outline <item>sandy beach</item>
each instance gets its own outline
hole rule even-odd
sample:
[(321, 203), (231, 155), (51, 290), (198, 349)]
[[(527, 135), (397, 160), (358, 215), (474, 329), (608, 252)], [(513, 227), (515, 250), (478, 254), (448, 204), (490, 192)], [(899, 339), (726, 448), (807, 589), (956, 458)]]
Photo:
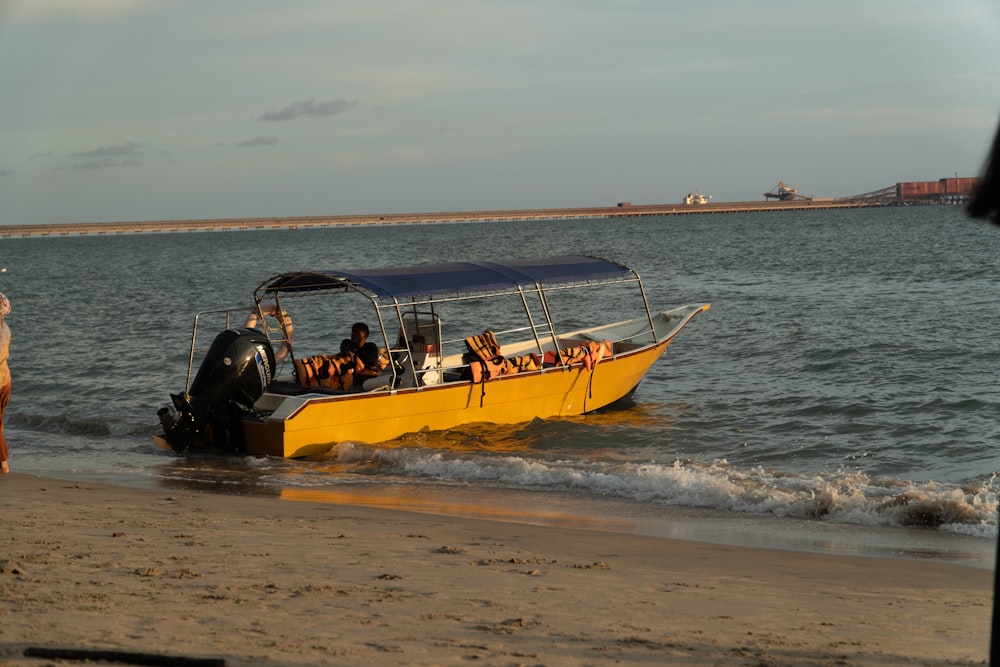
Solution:
[(981, 665), (988, 657), (993, 572), (941, 562), (822, 555), (450, 517), (382, 509), (168, 490), (146, 490), (41, 478), (15, 472), (0, 479), (5, 518), (0, 551), (0, 666), (81, 664), (64, 658), (25, 656), (56, 649), (79, 649), (207, 660), (225, 665), (592, 665), (596, 664), (739, 665)]

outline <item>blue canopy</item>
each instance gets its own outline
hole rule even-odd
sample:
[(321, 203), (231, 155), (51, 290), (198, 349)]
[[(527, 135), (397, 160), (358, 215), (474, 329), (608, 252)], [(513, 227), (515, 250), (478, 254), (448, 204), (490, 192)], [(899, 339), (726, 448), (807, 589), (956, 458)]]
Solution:
[(359, 289), (381, 299), (395, 299), (448, 294), (460, 294), (606, 280), (636, 277), (632, 269), (606, 259), (583, 255), (566, 255), (495, 262), (454, 262), (391, 268), (287, 273), (271, 278), (258, 291), (287, 293), (351, 287)]

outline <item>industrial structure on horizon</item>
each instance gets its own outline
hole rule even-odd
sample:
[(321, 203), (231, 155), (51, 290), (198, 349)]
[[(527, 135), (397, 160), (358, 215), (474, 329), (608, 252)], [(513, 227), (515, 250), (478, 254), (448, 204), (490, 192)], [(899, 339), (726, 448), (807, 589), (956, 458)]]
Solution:
[(979, 186), (981, 180), (977, 177), (942, 178), (937, 181), (899, 182), (894, 185), (867, 193), (834, 199), (830, 198), (816, 198), (798, 193), (796, 189), (790, 188), (782, 181), (770, 191), (764, 194), (765, 200), (816, 202), (826, 202), (830, 201), (867, 203), (874, 205), (902, 205), (915, 203), (928, 204), (960, 204), (968, 201)]

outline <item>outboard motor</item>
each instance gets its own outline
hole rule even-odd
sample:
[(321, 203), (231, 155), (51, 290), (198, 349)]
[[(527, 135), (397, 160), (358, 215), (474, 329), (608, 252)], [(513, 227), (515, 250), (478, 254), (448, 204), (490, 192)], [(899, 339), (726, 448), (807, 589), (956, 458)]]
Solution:
[(244, 446), (241, 419), (252, 411), (253, 405), (273, 379), (275, 366), (275, 355), (267, 335), (256, 329), (243, 328), (226, 330), (217, 335), (205, 356), (196, 376), (188, 391), (171, 395), (174, 413), (166, 406), (157, 411), (168, 443), (174, 451), (181, 452), (190, 446), (215, 448), (232, 451), (242, 451)]

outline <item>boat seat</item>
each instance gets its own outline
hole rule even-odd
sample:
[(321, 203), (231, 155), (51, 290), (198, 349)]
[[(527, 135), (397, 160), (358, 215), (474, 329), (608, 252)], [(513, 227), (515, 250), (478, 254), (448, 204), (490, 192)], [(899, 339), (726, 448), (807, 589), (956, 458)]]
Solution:
[[(441, 372), (438, 366), (433, 346), (422, 344), (413, 344), (413, 359), (416, 363), (418, 383), (423, 386), (441, 383)], [(397, 372), (397, 381), (396, 388), (412, 388), (416, 386), (413, 377), (413, 364), (408, 354), (403, 351), (394, 353)], [(368, 379), (362, 385), (362, 391), (371, 391), (389, 389), (393, 380), (392, 370), (388, 369), (379, 375)]]
[(343, 395), (349, 393), (339, 389), (334, 389), (320, 386), (316, 387), (308, 387), (300, 385), (294, 381), (282, 381), (276, 380), (267, 386), (266, 391), (277, 394), (292, 396), (298, 396), (306, 394)]
[(445, 383), (451, 383), (463, 381), (469, 382), (470, 377), (467, 377), (464, 371), (468, 367), (459, 367), (461, 368), (447, 370), (443, 371), (443, 376), (442, 381)]
[(390, 390), (393, 379), (393, 376), (391, 372), (383, 372), (380, 375), (368, 378), (363, 383), (361, 389), (362, 392), (366, 392), (382, 390)]

